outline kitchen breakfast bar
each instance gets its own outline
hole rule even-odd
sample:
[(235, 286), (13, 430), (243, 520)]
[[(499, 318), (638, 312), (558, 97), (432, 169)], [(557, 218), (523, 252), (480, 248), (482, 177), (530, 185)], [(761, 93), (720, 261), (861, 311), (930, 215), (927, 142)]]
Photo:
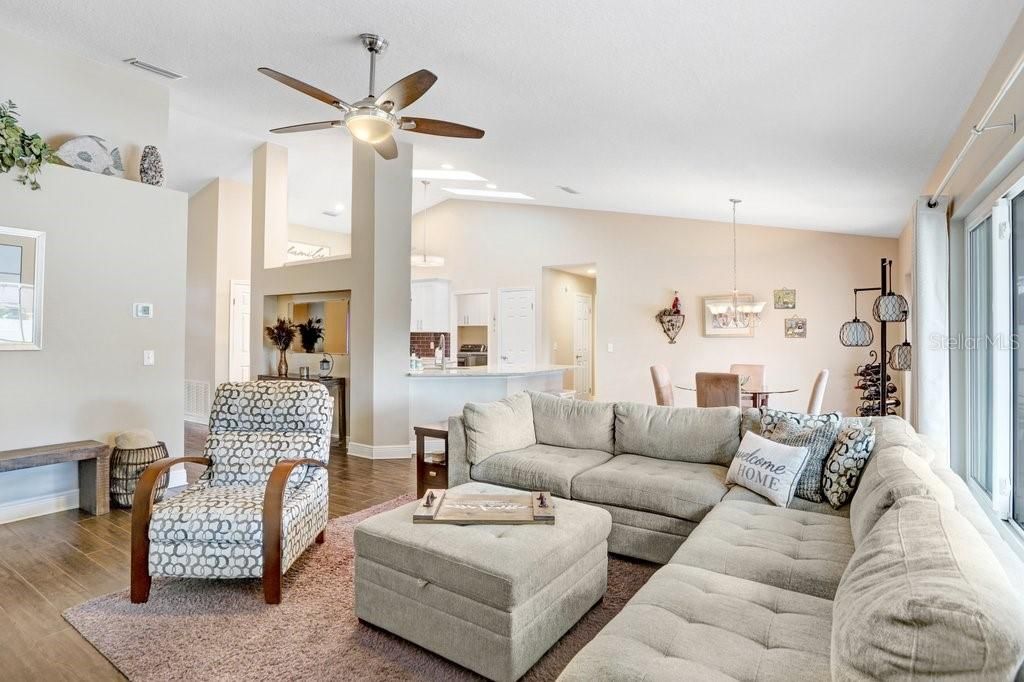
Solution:
[(412, 440), (412, 426), (446, 422), (449, 416), (461, 414), (466, 402), (486, 402), (498, 400), (524, 390), (559, 392), (563, 389), (565, 372), (574, 368), (567, 365), (537, 365), (528, 368), (518, 369), (503, 369), (489, 366), (464, 368), (430, 369), (409, 372), (410, 408), (410, 440)]

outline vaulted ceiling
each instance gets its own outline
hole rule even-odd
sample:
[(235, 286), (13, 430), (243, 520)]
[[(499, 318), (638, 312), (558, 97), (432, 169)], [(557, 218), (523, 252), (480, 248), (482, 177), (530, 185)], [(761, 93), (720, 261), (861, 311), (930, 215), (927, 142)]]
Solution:
[[(878, 235), (896, 236), (1021, 9), (1022, 1), (893, 0), (709, 0), (624, 2), (620, 0), (463, 0), (285, 3), (274, 0), (221, 0), (217, 2), (0, 0), (0, 24), (109, 64), (134, 56), (189, 76), (172, 83), (171, 149), (165, 150), (172, 185), (192, 192), (217, 175), (245, 177), (249, 152), (275, 126), (332, 118), (334, 111), (255, 72), (258, 66), (269, 65), (353, 101), (366, 94), (368, 61), (357, 37), (360, 32), (382, 33), (392, 44), (377, 66), (380, 87), (422, 67), (434, 71), (440, 80), (408, 113), (467, 123), (488, 130), (480, 142), (399, 134), (415, 144), (415, 166), (437, 168), (443, 163), (478, 173), (505, 190), (526, 192), (541, 204), (728, 221), (730, 196), (742, 196), (741, 222)], [(274, 139), (291, 148), (291, 216), (294, 221), (345, 231), (348, 218), (328, 219), (321, 211), (347, 201), (351, 151), (347, 132), (330, 130)], [(435, 182), (426, 201), (431, 204), (447, 196)]]

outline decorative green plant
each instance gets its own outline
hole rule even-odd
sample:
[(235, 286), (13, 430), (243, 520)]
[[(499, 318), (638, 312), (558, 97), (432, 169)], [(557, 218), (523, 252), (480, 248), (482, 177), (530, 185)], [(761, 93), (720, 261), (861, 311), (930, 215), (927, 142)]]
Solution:
[(32, 190), (37, 190), (41, 187), (36, 178), (44, 164), (55, 160), (55, 155), (46, 142), (37, 134), (29, 135), (18, 123), (17, 107), (12, 100), (0, 104), (0, 173), (5, 173), (14, 168), (18, 169), (17, 181), (21, 184), (29, 186)]
[(275, 325), (265, 327), (265, 334), (272, 344), (281, 351), (287, 351), (290, 347), (296, 335), (296, 328), (290, 319), (278, 318)]
[(315, 347), (317, 342), (325, 337), (321, 318), (309, 318), (307, 322), (299, 323), (297, 327), (300, 337), (300, 342), (304, 352), (311, 353), (315, 351)]

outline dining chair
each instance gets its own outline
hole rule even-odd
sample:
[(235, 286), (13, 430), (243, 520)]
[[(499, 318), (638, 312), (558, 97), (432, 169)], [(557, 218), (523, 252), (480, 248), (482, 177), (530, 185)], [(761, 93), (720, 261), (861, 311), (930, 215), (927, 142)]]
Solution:
[(667, 368), (663, 365), (654, 365), (650, 367), (650, 371), (654, 386), (656, 404), (660, 406), (674, 406), (674, 395), (669, 372)]
[(699, 372), (696, 375), (696, 398), (698, 407), (712, 407), (733, 406), (740, 407), (740, 376), (732, 373), (721, 373)]
[[(762, 364), (731, 364), (729, 372), (741, 376), (749, 378), (745, 383), (741, 383), (741, 386), (746, 389), (762, 388), (765, 386), (766, 366)], [(759, 407), (759, 405), (753, 405), (754, 397), (749, 395), (742, 395), (741, 400), (748, 402), (754, 407)]]
[(822, 369), (818, 374), (813, 385), (807, 408), (807, 414), (812, 415), (820, 415), (825, 390), (829, 376), (829, 369)]

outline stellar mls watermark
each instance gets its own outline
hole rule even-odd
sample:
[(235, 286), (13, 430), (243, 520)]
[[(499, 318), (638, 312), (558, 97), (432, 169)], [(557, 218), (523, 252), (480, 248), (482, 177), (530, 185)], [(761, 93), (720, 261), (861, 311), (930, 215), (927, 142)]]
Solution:
[(1019, 335), (1002, 333), (981, 335), (977, 336), (963, 334), (953, 335), (933, 334), (929, 334), (929, 341), (928, 346), (930, 350), (959, 351), (963, 350), (970, 351), (988, 349), (1006, 351), (1018, 351), (1021, 347), (1021, 340)]

